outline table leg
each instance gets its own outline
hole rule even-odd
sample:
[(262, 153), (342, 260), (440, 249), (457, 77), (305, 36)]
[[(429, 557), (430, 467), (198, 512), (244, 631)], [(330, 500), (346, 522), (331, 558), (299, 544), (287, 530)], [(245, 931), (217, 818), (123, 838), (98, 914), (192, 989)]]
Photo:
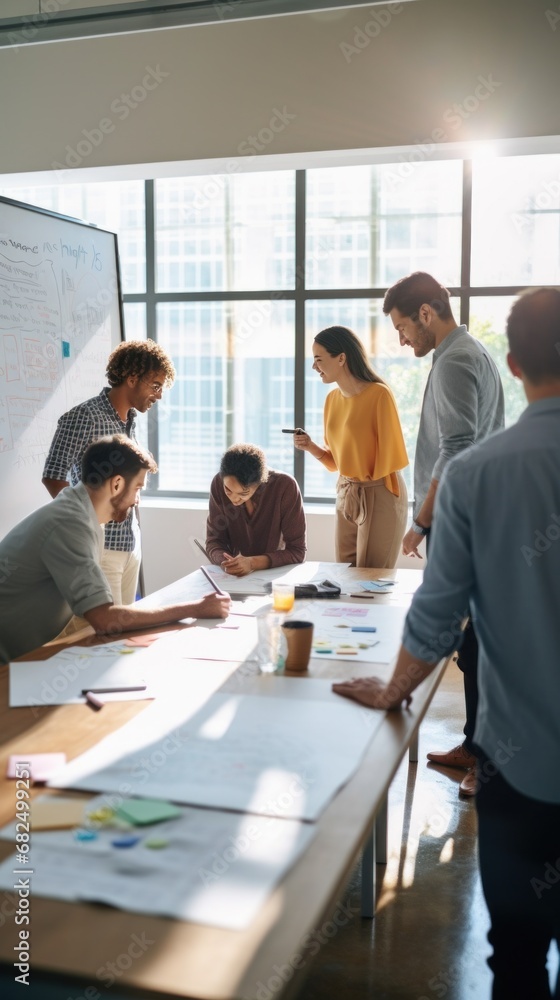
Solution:
[(362, 850), (361, 897), (361, 917), (372, 919), (375, 915), (376, 875), (375, 864), (387, 864), (387, 837), (388, 799), (386, 794), (375, 819), (372, 832)]
[(387, 835), (388, 813), (388, 799), (386, 794), (375, 819), (375, 862), (378, 864), (387, 864)]
[(369, 837), (362, 850), (361, 894), (361, 917), (371, 919), (375, 916), (375, 877), (376, 877), (374, 860), (375, 846), (375, 827)]

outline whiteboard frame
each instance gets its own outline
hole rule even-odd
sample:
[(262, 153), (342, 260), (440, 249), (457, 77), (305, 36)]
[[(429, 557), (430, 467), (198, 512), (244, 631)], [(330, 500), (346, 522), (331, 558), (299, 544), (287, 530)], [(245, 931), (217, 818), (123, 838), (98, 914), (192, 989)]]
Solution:
[[(111, 268), (106, 278), (116, 282), (114, 293), (117, 301), (112, 304), (113, 325), (119, 329), (111, 330), (110, 352), (125, 340), (124, 312), (120, 260), (117, 234), (91, 223), (41, 207), (0, 196), (0, 218), (3, 206), (24, 213), (32, 213), (27, 218), (38, 216), (78, 228), (79, 233), (102, 234), (104, 245), (104, 252), (109, 251), (114, 257), (114, 268), (111, 260)], [(0, 538), (31, 512), (51, 500), (42, 480), (42, 471), (38, 465), (34, 468), (37, 473), (36, 478), (26, 474), (22, 475), (22, 489), (18, 489), (17, 483), (12, 482), (12, 486), (0, 494)], [(57, 334), (62, 342), (69, 335), (62, 314)], [(32, 482), (37, 484), (37, 490), (32, 489), (31, 494), (24, 488)], [(100, 391), (104, 383), (105, 371), (100, 373)], [(60, 410), (58, 417), (69, 408), (77, 404), (75, 400), (71, 405)], [(22, 251), (22, 264), (31, 263)], [(65, 376), (63, 371), (57, 385), (63, 384)], [(89, 398), (90, 394), (85, 389), (83, 399)], [(47, 450), (53, 437), (46, 444)], [(56, 385), (50, 392), (56, 391)], [(0, 232), (3, 227), (0, 221)], [(4, 249), (0, 245), (0, 252)]]

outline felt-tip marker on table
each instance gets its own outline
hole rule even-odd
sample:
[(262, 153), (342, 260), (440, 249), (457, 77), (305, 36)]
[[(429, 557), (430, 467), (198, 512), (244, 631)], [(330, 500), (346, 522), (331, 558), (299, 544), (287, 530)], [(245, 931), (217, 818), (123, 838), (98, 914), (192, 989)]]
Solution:
[(134, 685), (97, 687), (83, 688), (81, 692), (83, 696), (87, 696), (88, 694), (117, 693), (134, 692), (146, 690), (147, 686), (145, 683), (141, 683)]
[(102, 688), (82, 689), (81, 694), (85, 697), (88, 704), (96, 710), (100, 710), (106, 703), (102, 698), (98, 698), (97, 695), (101, 694), (134, 692), (146, 690), (147, 684), (141, 684), (139, 685), (123, 686)]
[(352, 632), (373, 633), (377, 631), (376, 627), (372, 626), (353, 626), (351, 629)]

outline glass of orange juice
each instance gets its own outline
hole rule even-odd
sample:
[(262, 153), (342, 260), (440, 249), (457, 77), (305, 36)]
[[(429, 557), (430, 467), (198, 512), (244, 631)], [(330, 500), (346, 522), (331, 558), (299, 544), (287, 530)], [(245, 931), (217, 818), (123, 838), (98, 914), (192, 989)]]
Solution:
[(294, 585), (281, 582), (273, 582), (272, 587), (273, 607), (274, 611), (287, 613), (292, 610), (294, 603)]

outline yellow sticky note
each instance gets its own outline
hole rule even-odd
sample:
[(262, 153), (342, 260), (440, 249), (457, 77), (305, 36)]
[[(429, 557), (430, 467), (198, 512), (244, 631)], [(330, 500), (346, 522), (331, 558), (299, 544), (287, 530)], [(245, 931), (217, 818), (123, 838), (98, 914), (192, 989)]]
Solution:
[(43, 796), (31, 802), (31, 827), (33, 831), (49, 829), (57, 829), (70, 828), (84, 823), (84, 814), (87, 801), (76, 798), (68, 798), (53, 796)]

